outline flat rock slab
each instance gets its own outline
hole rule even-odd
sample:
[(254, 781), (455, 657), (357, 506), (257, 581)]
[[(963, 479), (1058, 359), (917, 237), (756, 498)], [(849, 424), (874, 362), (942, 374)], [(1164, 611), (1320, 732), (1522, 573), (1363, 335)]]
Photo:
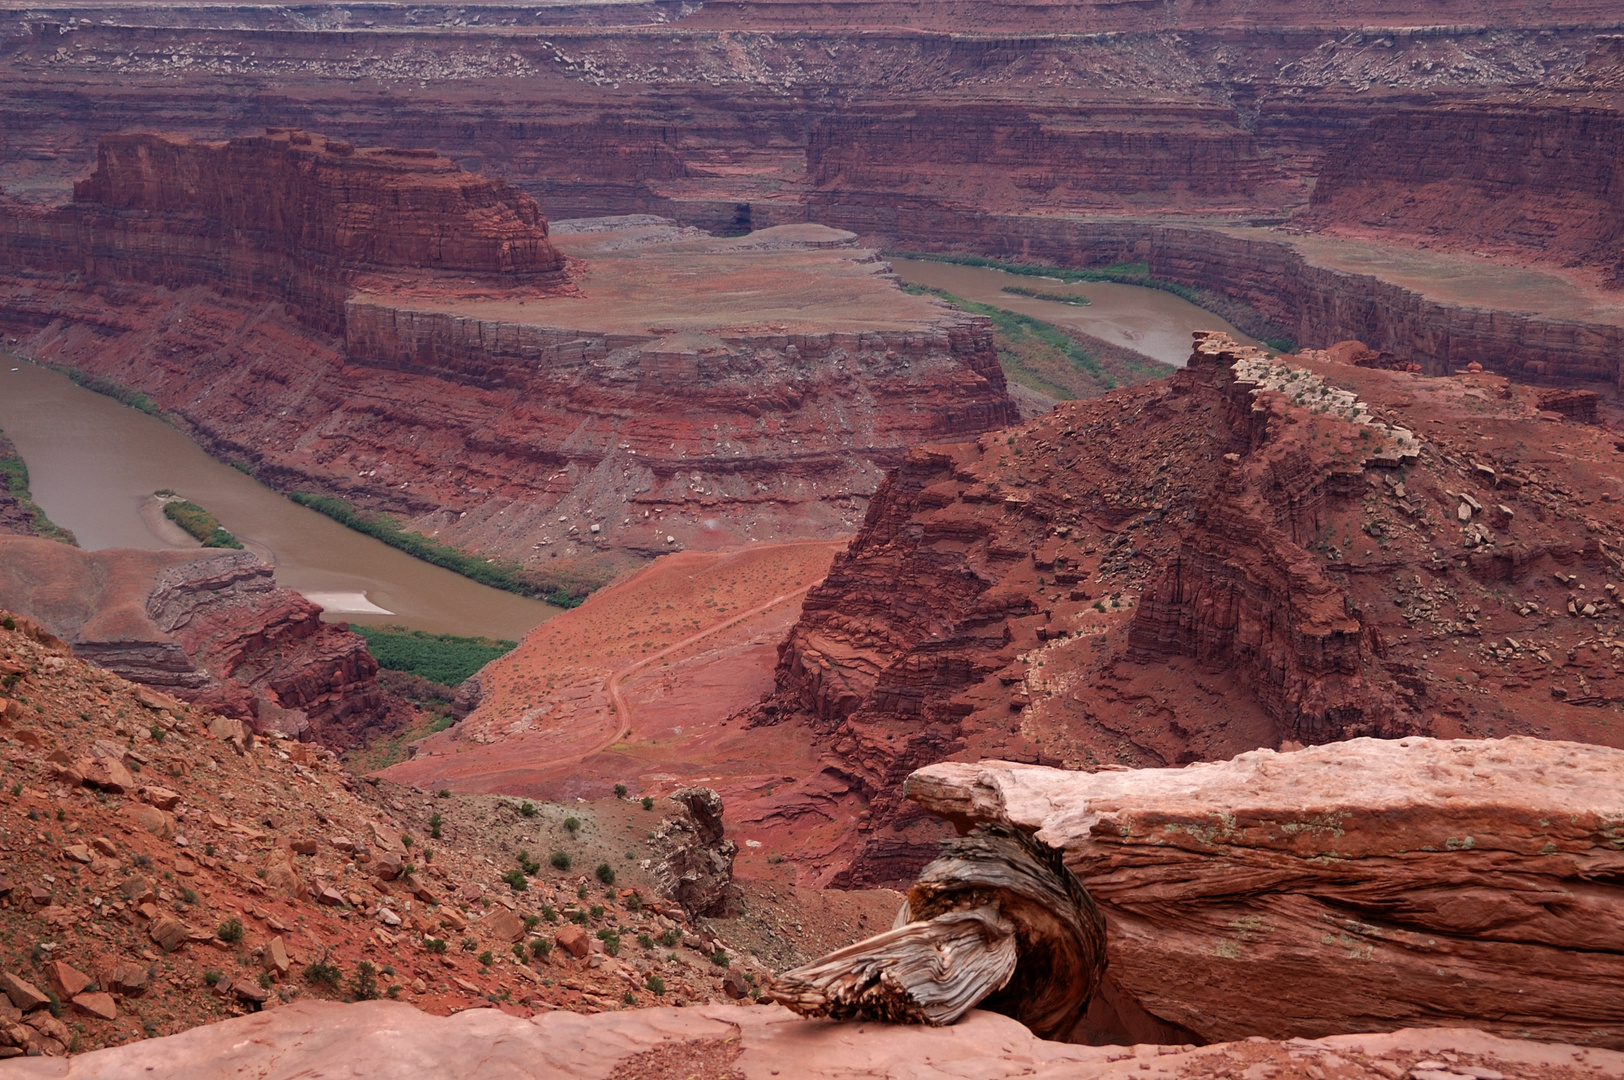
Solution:
[(1006, 821), (1061, 849), (1107, 918), (1109, 977), (1130, 1002), (1204, 1040), (1321, 1035), (1432, 1024), (1471, 1024), (1517, 1036), (1622, 1048), (1624, 1040), (1624, 750), (1519, 737), (1498, 740), (1360, 739), (1287, 753), (1259, 749), (1228, 761), (1168, 769), (1081, 773), (1002, 762), (942, 763), (919, 770), (907, 780), (907, 796), (958, 823)]
[(557, 1011), (522, 1020), (493, 1009), (476, 1009), (446, 1017), (429, 1016), (404, 1003), (381, 1001), (355, 1004), (303, 1001), (165, 1037), (63, 1059), (17, 1059), (7, 1064), (7, 1079), (98, 1080), (151, 1075), (173, 1080), (215, 1080), (223, 1076), (251, 1076), (264, 1080), (336, 1075), (371, 1080), (412, 1080), (429, 1075), (444, 1080), (602, 1080), (623, 1076), (793, 1077), (799, 1080), (863, 1078), (894, 1080), (1108, 1080), (1118, 1078), (1201, 1080), (1222, 1075), (1274, 1075), (1285, 1068), (1315, 1067), (1342, 1080), (1385, 1080), (1426, 1063), (1457, 1080), (1467, 1080), (1475, 1069), (1530, 1080), (1624, 1075), (1624, 1054), (1500, 1038), (1479, 1031), (1438, 1029), (1296, 1041), (1187, 1046), (1092, 1047), (1040, 1041), (1011, 1018), (975, 1011), (954, 1027), (934, 1028), (804, 1020), (779, 1007), (720, 1005), (632, 1010), (588, 1015)]

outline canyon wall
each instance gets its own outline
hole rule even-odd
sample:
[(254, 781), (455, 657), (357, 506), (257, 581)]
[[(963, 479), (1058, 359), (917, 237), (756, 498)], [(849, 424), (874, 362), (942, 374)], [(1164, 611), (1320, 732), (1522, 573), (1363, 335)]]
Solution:
[(461, 273), (500, 287), (561, 281), (562, 259), (547, 241), (546, 223), (533, 199), (506, 185), (465, 172), (433, 151), (368, 148), (289, 130), (272, 129), (264, 135), (211, 144), (162, 135), (123, 135), (102, 139), (94, 173), (74, 185), (73, 202), (50, 210), (17, 203), (0, 205), (0, 256), (8, 269), (73, 275), (100, 282), (143, 282), (175, 288), (199, 284), (255, 298), (285, 300), (309, 324), (328, 331), (341, 329), (343, 304), (353, 281), (365, 274)]
[(1612, 288), (1624, 285), (1624, 214), (1617, 195), (1624, 187), (1624, 117), (1610, 110), (1578, 108), (1501, 108), (1402, 109), (1374, 119), (1335, 146), (1322, 163), (1306, 220), (1340, 231), (1457, 250), (1533, 253), (1539, 261), (1561, 266), (1600, 266)]
[(35, 619), (71, 645), (75, 654), (129, 679), (161, 689), (208, 710), (248, 722), (258, 732), (275, 731), (342, 749), (361, 745), (404, 724), (402, 707), (387, 700), (376, 681), (377, 665), (360, 636), (319, 619), (321, 609), (294, 592), (275, 585), (273, 568), (249, 553), (108, 550), (89, 553), (44, 539), (0, 537), (0, 606)]

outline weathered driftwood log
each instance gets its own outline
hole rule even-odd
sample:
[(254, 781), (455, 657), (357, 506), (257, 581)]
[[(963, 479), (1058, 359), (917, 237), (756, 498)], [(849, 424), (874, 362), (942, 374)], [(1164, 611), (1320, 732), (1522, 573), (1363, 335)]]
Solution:
[(948, 844), (941, 856), (923, 869), (894, 928), (779, 976), (768, 996), (804, 1015), (949, 1025), (977, 1005), (1014, 1017), (1043, 1039), (1064, 1037), (1083, 1015), (1105, 968), (1104, 922), (1079, 881), (1063, 864), (1059, 853), (1011, 827), (990, 824)]

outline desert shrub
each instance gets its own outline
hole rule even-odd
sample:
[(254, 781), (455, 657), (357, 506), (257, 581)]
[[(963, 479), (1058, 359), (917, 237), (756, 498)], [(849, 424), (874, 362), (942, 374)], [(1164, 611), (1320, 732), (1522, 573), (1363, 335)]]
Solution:
[(572, 858), (568, 853), (560, 850), (553, 853), (550, 859), (551, 864), (556, 870), (565, 871), (569, 870), (572, 864)]
[(242, 941), (245, 931), (243, 923), (236, 917), (227, 919), (218, 926), (216, 936), (221, 941), (234, 944)]
[(607, 885), (614, 885), (616, 878), (616, 873), (612, 867), (608, 862), (602, 862), (596, 867), (594, 872), (596, 877), (602, 882)]
[(351, 996), (358, 1001), (379, 999), (380, 993), (376, 977), (377, 972), (373, 964), (363, 959), (358, 964), (354, 974), (351, 979), (349, 989)]

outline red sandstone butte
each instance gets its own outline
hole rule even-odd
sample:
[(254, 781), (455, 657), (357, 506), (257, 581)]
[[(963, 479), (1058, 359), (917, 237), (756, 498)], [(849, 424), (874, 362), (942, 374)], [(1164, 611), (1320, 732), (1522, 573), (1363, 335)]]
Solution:
[[(1611, 493), (1621, 453), (1606, 430), (1541, 409), (1537, 392), (1483, 372), (1442, 378), (1342, 363), (1316, 352), (1276, 359), (1212, 334), (1197, 342), (1188, 367), (1162, 382), (1061, 405), (1041, 419), (967, 443), (920, 447), (886, 480), (857, 536), (803, 603), (803, 614), (781, 648), (775, 692), (746, 715), (749, 723), (804, 729), (822, 763), (817, 773), (770, 796), (783, 815), (817, 815), (846, 830), (844, 842), (800, 863), (807, 880), (844, 885), (903, 881), (933, 855), (940, 828), (897, 797), (907, 774), (934, 761), (991, 757), (1083, 769), (1221, 760), (1250, 749), (1361, 737), (1537, 735), (1619, 746), (1611, 707), (1624, 699), (1616, 665), (1624, 655), (1624, 607), (1614, 598), (1624, 579), (1624, 509)], [(1561, 458), (1536, 449), (1554, 441), (1567, 449)], [(767, 814), (769, 799), (740, 813)]]

